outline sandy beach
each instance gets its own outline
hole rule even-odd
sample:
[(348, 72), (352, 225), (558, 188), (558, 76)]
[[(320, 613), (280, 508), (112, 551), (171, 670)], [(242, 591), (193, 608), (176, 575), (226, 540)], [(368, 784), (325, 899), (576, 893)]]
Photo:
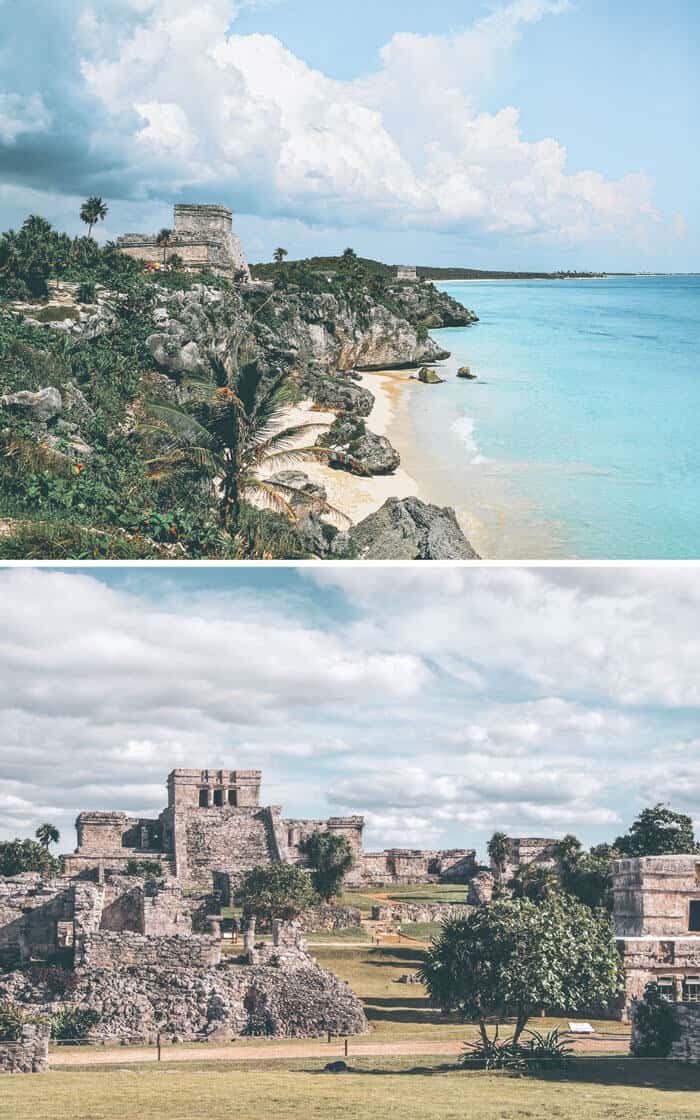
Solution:
[[(401, 466), (392, 474), (367, 477), (353, 474), (345, 470), (332, 467), (320, 462), (309, 461), (298, 466), (312, 481), (323, 485), (327, 492), (329, 503), (348, 517), (355, 524), (382, 506), (387, 499), (392, 497), (403, 498), (413, 495), (421, 497), (417, 482)], [(387, 435), (391, 440), (390, 429), (401, 395), (407, 388), (412, 370), (363, 373), (361, 384), (375, 396), (375, 403), (370, 416), (366, 421), (368, 429), (378, 435)], [(285, 426), (304, 424), (330, 425), (336, 417), (334, 412), (322, 410), (310, 400), (305, 400), (291, 407), (285, 414)]]

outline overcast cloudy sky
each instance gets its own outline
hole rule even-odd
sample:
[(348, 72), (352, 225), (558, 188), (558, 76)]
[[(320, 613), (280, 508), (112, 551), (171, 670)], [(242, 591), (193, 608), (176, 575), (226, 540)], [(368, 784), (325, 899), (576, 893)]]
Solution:
[(136, 814), (156, 814), (165, 804), (164, 778), (173, 766), (261, 767), (264, 799), (293, 815), (366, 814), (368, 846), (477, 846), (481, 851), (494, 828), (527, 835), (561, 835), (572, 829), (588, 843), (615, 837), (644, 805), (664, 799), (700, 818), (700, 582), (692, 570), (429, 568), (108, 569), (71, 572), (30, 568), (0, 570), (0, 838), (31, 834), (44, 819), (60, 826), (66, 851), (75, 844), (72, 822), (80, 809), (120, 808)]
[(97, 192), (109, 201), (110, 215), (100, 237), (168, 225), (173, 200), (226, 201), (237, 211), (237, 224), (251, 259), (267, 258), (280, 242), (295, 255), (340, 251), (348, 244), (384, 260), (499, 267), (695, 269), (700, 246), (696, 125), (700, 5), (691, 0), (522, 0), (356, 0), (346, 5), (309, 0), (0, 0), (0, 225), (18, 225), (29, 211), (40, 212), (62, 227), (77, 231), (80, 199)]

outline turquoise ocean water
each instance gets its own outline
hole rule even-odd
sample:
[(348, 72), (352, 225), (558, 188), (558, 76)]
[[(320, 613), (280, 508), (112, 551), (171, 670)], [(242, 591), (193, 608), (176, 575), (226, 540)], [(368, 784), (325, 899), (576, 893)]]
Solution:
[[(473, 327), (431, 332), (453, 356), (445, 365), (445, 386), (415, 386), (407, 396), (405, 420), (423, 457), (431, 461), (432, 497), (441, 491), (458, 507), (469, 508), (479, 492), (489, 506), (503, 505), (507, 531), (493, 530), (491, 555), (617, 559), (700, 558), (700, 277), (629, 277), (597, 281), (461, 283), (437, 285), (478, 313), (481, 322)], [(453, 374), (461, 364), (469, 364), (479, 381), (458, 381)]]

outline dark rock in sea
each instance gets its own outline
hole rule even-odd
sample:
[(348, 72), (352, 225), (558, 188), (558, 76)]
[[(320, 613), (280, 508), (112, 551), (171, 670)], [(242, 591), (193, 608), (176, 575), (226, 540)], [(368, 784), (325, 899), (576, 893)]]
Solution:
[(418, 373), (418, 380), (426, 384), (434, 384), (443, 383), (444, 379), (439, 376), (436, 371), (427, 367), (422, 367)]
[(356, 547), (359, 559), (415, 560), (475, 560), (480, 558), (462, 532), (453, 510), (425, 503), (413, 496), (402, 500), (396, 498), (388, 499), (382, 507), (349, 530), (348, 537)]
[(459, 368), (457, 372), (457, 377), (463, 379), (473, 380), (477, 379), (477, 375), (472, 373), (469, 366), (464, 366)]

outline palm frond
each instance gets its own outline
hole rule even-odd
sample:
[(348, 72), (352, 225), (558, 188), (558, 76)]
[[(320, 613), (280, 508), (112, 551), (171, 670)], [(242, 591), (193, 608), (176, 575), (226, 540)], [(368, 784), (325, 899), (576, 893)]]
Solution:
[[(214, 441), (210, 432), (190, 413), (176, 405), (156, 402), (144, 402), (143, 409), (145, 415), (157, 424), (151, 426), (152, 431), (170, 431), (177, 438), (192, 443), (196, 440), (203, 446), (212, 446)], [(147, 425), (142, 425), (143, 430), (147, 430)]]
[(244, 485), (241, 492), (243, 497), (249, 499), (255, 496), (261, 499), (263, 507), (285, 515), (293, 523), (297, 521), (297, 516), (291, 505), (286, 501), (274, 484), (258, 479), (253, 479)]
[(331, 516), (340, 523), (348, 527), (352, 526), (352, 520), (349, 516), (326, 500), (307, 492), (300, 488), (270, 480), (266, 480), (277, 489), (280, 493), (289, 495), (290, 499), (296, 499), (313, 508), (317, 511)]
[(74, 473), (76, 466), (67, 455), (44, 443), (38, 443), (32, 440), (17, 436), (6, 439), (0, 439), (0, 449), (8, 459), (14, 459), (25, 469), (29, 472), (47, 472), (53, 474), (66, 476)]

